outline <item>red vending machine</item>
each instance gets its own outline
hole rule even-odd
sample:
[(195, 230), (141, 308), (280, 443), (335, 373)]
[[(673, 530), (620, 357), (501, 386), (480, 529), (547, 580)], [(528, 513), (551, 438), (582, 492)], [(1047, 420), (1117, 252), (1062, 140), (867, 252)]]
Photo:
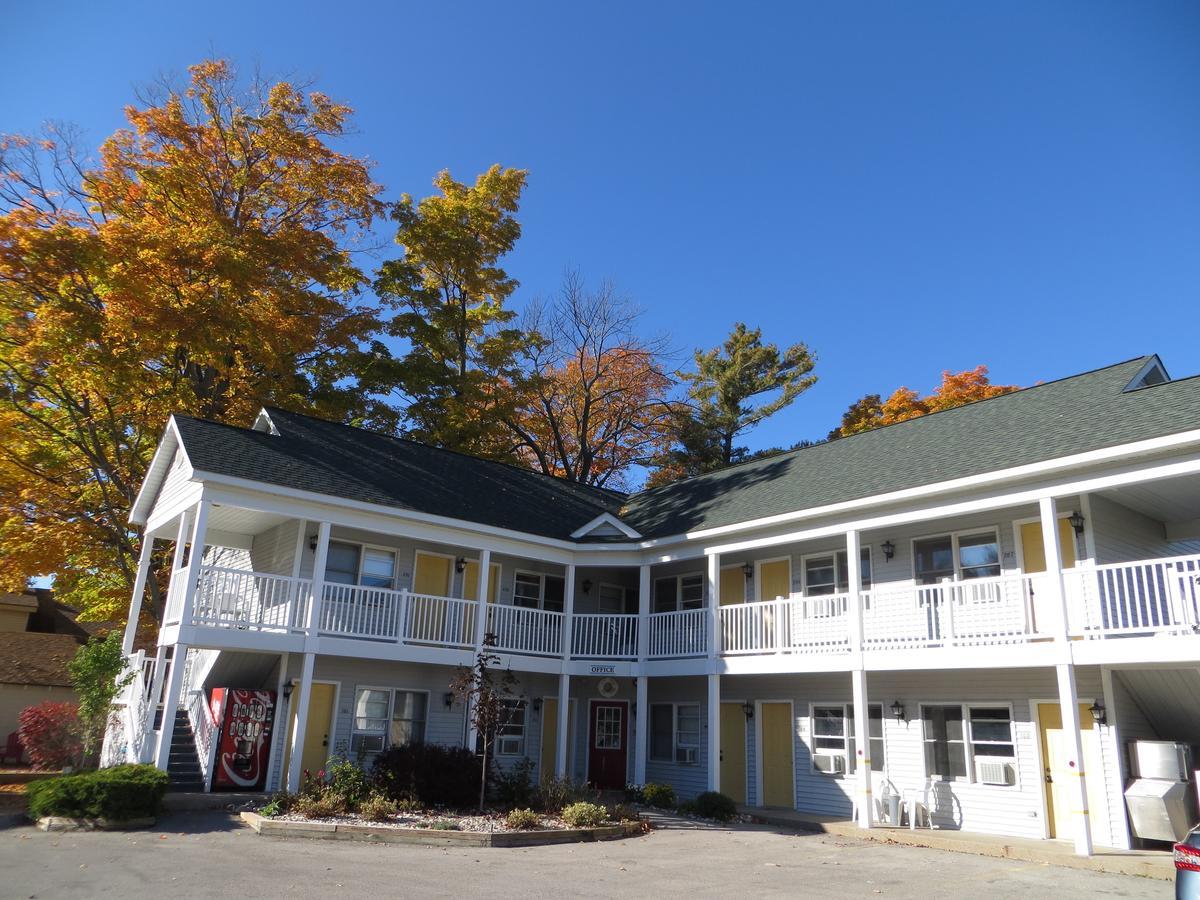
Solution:
[(265, 788), (267, 770), (269, 762), (276, 695), (275, 691), (225, 688), (214, 688), (209, 702), (213, 717), (219, 728), (212, 783), (212, 791), (259, 791)]

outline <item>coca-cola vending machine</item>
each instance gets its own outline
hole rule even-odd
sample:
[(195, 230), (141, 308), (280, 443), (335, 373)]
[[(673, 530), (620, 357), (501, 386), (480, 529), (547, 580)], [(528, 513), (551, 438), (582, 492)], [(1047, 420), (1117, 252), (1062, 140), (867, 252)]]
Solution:
[(209, 702), (213, 717), (219, 728), (212, 782), (212, 791), (257, 791), (265, 788), (266, 774), (269, 761), (276, 695), (275, 691), (226, 688), (214, 688)]

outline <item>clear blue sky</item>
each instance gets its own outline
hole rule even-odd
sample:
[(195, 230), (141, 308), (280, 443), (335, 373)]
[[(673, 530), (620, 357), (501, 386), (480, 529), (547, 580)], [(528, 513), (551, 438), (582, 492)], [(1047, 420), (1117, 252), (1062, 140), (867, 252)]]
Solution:
[(371, 156), (390, 197), (428, 194), (432, 175), (445, 166), (465, 180), (494, 162), (530, 169), (522, 242), (506, 266), (523, 283), (516, 300), (554, 289), (565, 266), (613, 279), (647, 310), (647, 329), (669, 331), (680, 348), (714, 345), (741, 318), (781, 344), (804, 339), (818, 355), (820, 383), (748, 441), (754, 447), (823, 436), (850, 402), (865, 393), (936, 386), (941, 369), (988, 364), (997, 382), (1027, 384), (1158, 351), (1176, 376), (1196, 373), (1200, 246), (1200, 5), (1194, 2), (814, 3), (761, 4), (220, 2), (54, 2), (9, 5), (0, 68), (0, 131), (28, 131), (46, 119), (74, 121), (95, 144), (117, 127), (136, 86), (213, 54), (271, 75), (304, 75), (357, 110), (352, 151)]

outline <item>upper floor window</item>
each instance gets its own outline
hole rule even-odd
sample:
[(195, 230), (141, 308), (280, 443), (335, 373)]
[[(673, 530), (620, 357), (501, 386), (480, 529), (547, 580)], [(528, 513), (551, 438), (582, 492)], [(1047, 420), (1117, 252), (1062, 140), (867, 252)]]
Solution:
[[(838, 551), (831, 554), (806, 557), (804, 561), (804, 576), (805, 592), (807, 596), (816, 596), (847, 592), (849, 587), (847, 557), (846, 551)], [(872, 582), (872, 573), (870, 548), (862, 547), (860, 555), (860, 569), (863, 589), (869, 589)]]
[(701, 608), (704, 604), (704, 574), (696, 573), (683, 575), (658, 578), (654, 580), (654, 612), (666, 612)]
[(529, 608), (538, 608), (561, 613), (564, 607), (565, 583), (564, 577), (539, 573), (517, 571), (515, 575), (514, 588), (514, 605)]
[(996, 530), (988, 530), (916, 539), (913, 543), (914, 565), (914, 578), (918, 584), (930, 585), (951, 578), (968, 579), (999, 576), (1001, 572), (999, 543)]
[(395, 553), (389, 550), (330, 540), (328, 547), (325, 575), (325, 581), (342, 584), (359, 584), (373, 587), (392, 589), (395, 582)]

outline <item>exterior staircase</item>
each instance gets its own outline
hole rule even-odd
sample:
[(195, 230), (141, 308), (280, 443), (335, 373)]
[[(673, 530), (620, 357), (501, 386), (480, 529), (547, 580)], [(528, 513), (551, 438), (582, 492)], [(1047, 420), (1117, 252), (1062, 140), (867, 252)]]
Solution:
[(204, 792), (204, 782), (196, 749), (192, 727), (186, 709), (177, 710), (167, 769), (169, 780), (168, 790), (174, 792)]

